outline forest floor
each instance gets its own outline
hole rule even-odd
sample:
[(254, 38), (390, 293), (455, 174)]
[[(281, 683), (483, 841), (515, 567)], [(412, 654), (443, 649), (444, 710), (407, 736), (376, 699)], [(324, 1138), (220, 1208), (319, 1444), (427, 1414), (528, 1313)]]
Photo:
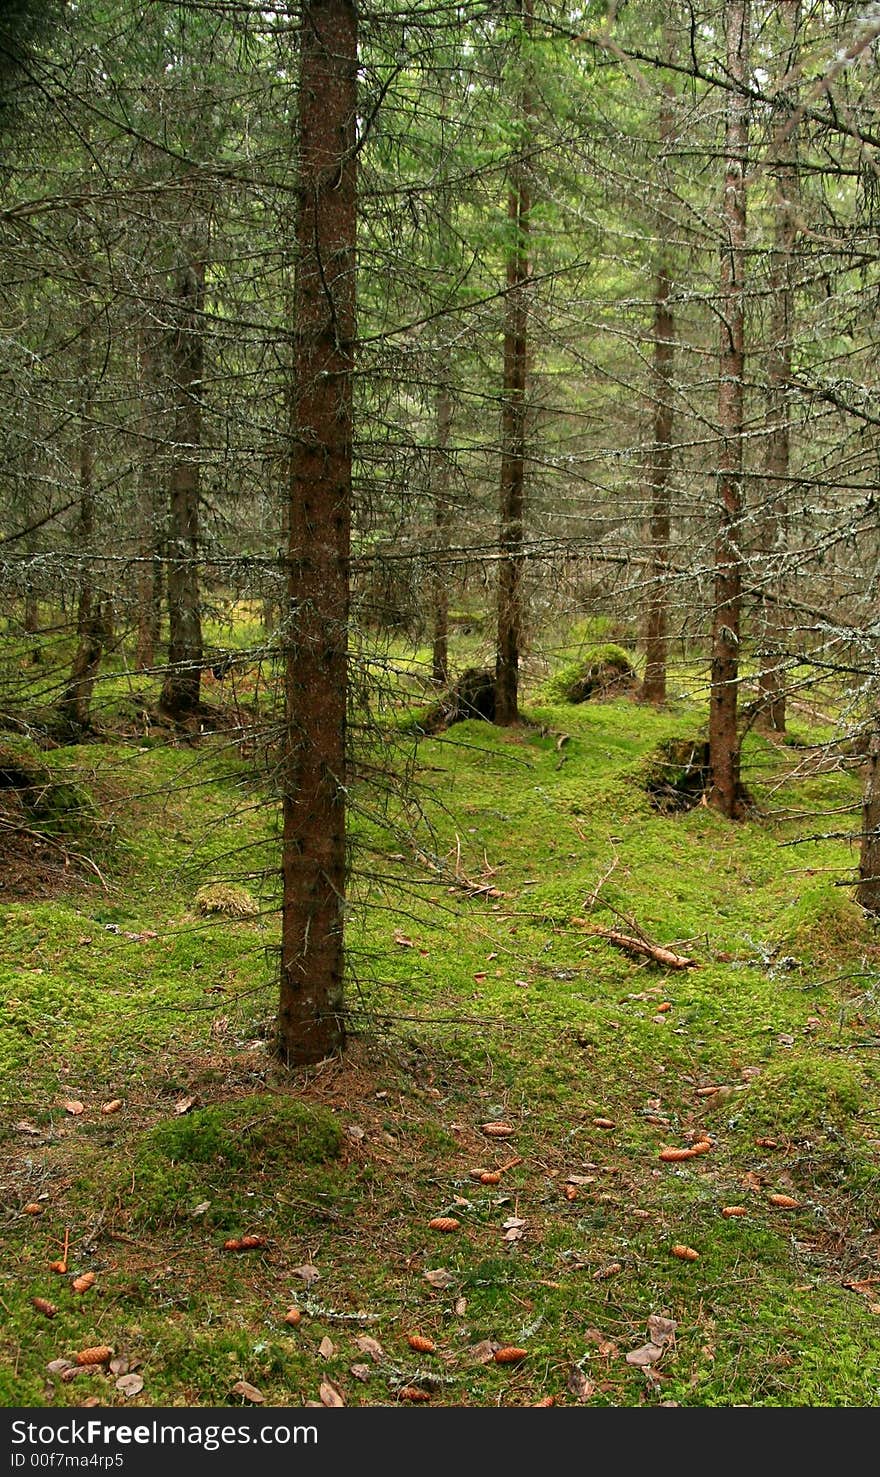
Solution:
[[(79, 799), (77, 835), (44, 827), (30, 874), (21, 835), (3, 878), (0, 1176), (5, 1253), (0, 1266), (0, 1404), (17, 1405), (236, 1406), (325, 1404), (799, 1406), (880, 1405), (880, 934), (852, 899), (851, 806), (859, 804), (859, 771), (811, 720), (797, 717), (784, 741), (750, 734), (745, 747), (748, 817), (732, 825), (701, 803), (681, 812), (658, 810), (650, 789), (666, 744), (699, 739), (704, 709), (684, 695), (657, 712), (630, 698), (566, 706), (535, 687), (514, 729), (470, 720), (419, 743), (405, 793), (364, 776), (354, 791), (348, 1050), (316, 1067), (284, 1073), (270, 1054), (277, 960), (277, 816), (254, 761), (228, 734), (183, 742), (115, 736), (41, 757)], [(673, 969), (610, 936), (631, 936), (693, 961)], [(402, 737), (385, 757), (399, 768), (413, 741)], [(257, 911), (220, 911), (244, 896)]]

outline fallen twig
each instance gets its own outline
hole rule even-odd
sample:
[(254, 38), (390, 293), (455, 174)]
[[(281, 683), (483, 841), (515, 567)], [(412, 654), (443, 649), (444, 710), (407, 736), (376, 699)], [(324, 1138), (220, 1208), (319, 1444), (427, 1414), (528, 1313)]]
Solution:
[(680, 970), (699, 967), (694, 959), (676, 953), (643, 937), (637, 938), (612, 930), (602, 928), (586, 919), (576, 917), (571, 919), (572, 925), (587, 929), (590, 933), (603, 938), (626, 952), (647, 958), (668, 968)]

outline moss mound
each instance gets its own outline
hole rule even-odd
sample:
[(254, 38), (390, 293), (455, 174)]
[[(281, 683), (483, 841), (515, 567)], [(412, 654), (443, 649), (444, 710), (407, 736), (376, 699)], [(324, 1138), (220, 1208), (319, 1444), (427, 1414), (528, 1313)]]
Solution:
[(68, 776), (60, 777), (48, 766), (37, 748), (23, 739), (3, 737), (0, 741), (0, 793), (8, 806), (16, 808), (28, 824), (49, 834), (74, 834), (91, 831), (97, 819), (97, 810), (92, 796), (85, 787)]
[(786, 927), (778, 942), (781, 948), (790, 953), (810, 956), (849, 955), (868, 946), (871, 940), (871, 925), (864, 913), (852, 899), (840, 889), (819, 886), (805, 889), (800, 898), (790, 907)]
[(602, 699), (637, 692), (639, 684), (629, 653), (612, 642), (587, 648), (578, 661), (565, 666), (550, 679), (546, 690), (550, 701), (579, 704), (592, 699)]
[(859, 1073), (848, 1062), (811, 1056), (789, 1060), (770, 1066), (752, 1083), (744, 1109), (744, 1116), (755, 1130), (804, 1139), (841, 1129), (860, 1112), (864, 1102), (864, 1091)]
[(699, 804), (710, 782), (709, 749), (708, 741), (700, 739), (671, 739), (659, 744), (648, 759), (645, 771), (644, 785), (654, 808), (663, 813), (674, 813), (688, 810)]
[(256, 898), (244, 887), (238, 884), (222, 883), (204, 885), (195, 893), (194, 904), (196, 911), (205, 916), (217, 914), (233, 917), (253, 916), (260, 913), (260, 905)]
[(163, 1224), (191, 1218), (196, 1207), (208, 1202), (203, 1223), (217, 1227), (231, 1227), (239, 1223), (244, 1209), (251, 1217), (264, 1201), (273, 1180), (289, 1182), (298, 1168), (307, 1170), (310, 1183), (321, 1181), (324, 1167), (340, 1157), (342, 1134), (336, 1119), (326, 1110), (309, 1106), (293, 1098), (264, 1094), (201, 1109), (160, 1124), (143, 1136), (135, 1174), (135, 1190), (131, 1193), (131, 1168), (126, 1169), (126, 1196), (134, 1219), (145, 1224)]

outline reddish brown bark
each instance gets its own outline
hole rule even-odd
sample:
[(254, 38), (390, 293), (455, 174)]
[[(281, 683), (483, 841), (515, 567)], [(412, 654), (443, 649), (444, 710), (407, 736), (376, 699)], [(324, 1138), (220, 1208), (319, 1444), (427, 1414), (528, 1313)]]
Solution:
[[(526, 399), (528, 348), (528, 305), (527, 286), (530, 275), (529, 244), (531, 202), (526, 145), (523, 141), (512, 164), (508, 202), (510, 237), (506, 274), (505, 325), (503, 359), (498, 585), (497, 590), (496, 723), (507, 726), (518, 720), (519, 663), (523, 628), (523, 597), (522, 590), (525, 495)], [(518, 11), (526, 37), (532, 32), (533, 0), (518, 0)], [(520, 120), (524, 123), (532, 110), (529, 92), (524, 88), (519, 101)]]
[(169, 490), (167, 593), (169, 620), (168, 666), (161, 693), (161, 707), (179, 722), (199, 712), (203, 654), (199, 578), (199, 499), (204, 351), (204, 325), (205, 261), (195, 251), (176, 271), (174, 312), (176, 320), (171, 346), (172, 384), (175, 407), (175, 427)]
[(357, 13), (350, 0), (314, 0), (302, 9), (299, 104), (299, 167), (294, 304), (288, 604), (285, 684), (286, 714), (283, 797), (281, 981), (276, 1043), (279, 1054), (290, 1064), (315, 1062), (343, 1045), (344, 912), (346, 885), (346, 727), (352, 448), (352, 376), (355, 324), (356, 168), (354, 149), (357, 94)]
[[(720, 288), (719, 421), (718, 526), (716, 539), (709, 732), (711, 781), (708, 801), (730, 819), (738, 814), (740, 786), (740, 749), (737, 718), (743, 567), (741, 532), (743, 504), (744, 363), (745, 359), (744, 304), (746, 249), (746, 168), (749, 132), (749, 102), (735, 87), (728, 93), (725, 143), (726, 165), (723, 201)], [(727, 0), (725, 15), (727, 70), (732, 82), (745, 87), (748, 75), (750, 0)]]
[(670, 304), (670, 275), (668, 265), (663, 261), (657, 271), (653, 333), (654, 345), (652, 373), (654, 402), (653, 438), (650, 468), (650, 491), (651, 497), (649, 598), (645, 629), (645, 671), (642, 693), (645, 700), (663, 704), (666, 697), (668, 628), (668, 577), (670, 553), (671, 513), (670, 483), (673, 419), (672, 378), (674, 352), (674, 319)]
[(95, 499), (94, 484), (96, 449), (96, 426), (94, 417), (92, 384), (93, 364), (92, 303), (85, 275), (83, 281), (85, 293), (83, 326), (80, 338), (80, 390), (78, 459), (79, 495), (78, 543), (80, 557), (79, 586), (77, 608), (77, 645), (70, 672), (59, 706), (64, 719), (74, 730), (90, 727), (92, 698), (105, 642), (105, 615), (99, 594), (95, 587), (91, 560), (94, 554), (95, 518)]

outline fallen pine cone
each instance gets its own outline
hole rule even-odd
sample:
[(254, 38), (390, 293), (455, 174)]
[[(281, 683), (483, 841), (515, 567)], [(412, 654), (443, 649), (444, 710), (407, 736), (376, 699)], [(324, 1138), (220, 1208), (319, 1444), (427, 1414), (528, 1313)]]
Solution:
[(556, 1397), (552, 1395), (548, 1395), (534, 1403), (534, 1407), (547, 1407), (554, 1406), (556, 1402)]
[(747, 1215), (747, 1208), (743, 1206), (727, 1206), (722, 1208), (721, 1214), (725, 1217), (739, 1217)]
[(699, 1253), (694, 1249), (688, 1246), (681, 1244), (674, 1244), (671, 1248), (672, 1255), (684, 1260), (693, 1261), (699, 1259)]
[(43, 1213), (44, 1207), (37, 1202), (29, 1202), (23, 1206), (23, 1213), (29, 1215), (35, 1216)]
[(284, 1315), (284, 1321), (290, 1326), (294, 1327), (298, 1326), (301, 1321), (302, 1317), (301, 1311), (297, 1307), (291, 1306)]
[(480, 1174), (480, 1182), (487, 1185), (500, 1184), (502, 1176), (500, 1171), (485, 1171)]
[(419, 1387), (415, 1386), (405, 1386), (398, 1392), (401, 1399), (413, 1402), (425, 1402), (430, 1400), (430, 1392)]
[(75, 1356), (76, 1364), (80, 1366), (93, 1366), (108, 1362), (114, 1353), (110, 1346), (92, 1346), (78, 1352)]
[(76, 1293), (83, 1293), (89, 1290), (94, 1284), (96, 1280), (96, 1275), (94, 1271), (88, 1271), (73, 1279), (71, 1286)]
[(599, 1269), (593, 1273), (593, 1280), (598, 1281), (602, 1281), (607, 1280), (619, 1274), (622, 1270), (622, 1264), (618, 1262), (612, 1262), (611, 1264)]
[(510, 1137), (515, 1131), (514, 1127), (502, 1121), (491, 1121), (481, 1125), (481, 1131), (486, 1135), (492, 1137)]
[(101, 1113), (105, 1115), (109, 1115), (118, 1111), (123, 1105), (123, 1100), (119, 1099), (114, 1099), (105, 1103), (101, 1107)]
[(471, 1168), (469, 1172), (471, 1178), (477, 1181), (481, 1181), (483, 1176), (493, 1172), (481, 1167)]
[(49, 1318), (53, 1318), (58, 1311), (56, 1305), (47, 1299), (36, 1295), (32, 1300), (34, 1308), (42, 1313)]
[(459, 1228), (460, 1222), (454, 1217), (441, 1216), (433, 1218), (429, 1221), (429, 1228), (443, 1232), (453, 1232)]
[(799, 1201), (786, 1194), (779, 1193), (769, 1194), (768, 1200), (772, 1204), (781, 1208), (799, 1208)]
[(696, 1156), (697, 1150), (693, 1146), (689, 1147), (666, 1147), (660, 1150), (658, 1156), (661, 1161), (666, 1162), (679, 1162), (688, 1160)]
[(246, 1250), (258, 1248), (265, 1245), (265, 1237), (255, 1234), (249, 1234), (244, 1236), (240, 1240), (240, 1249)]
[(505, 1364), (518, 1362), (527, 1357), (527, 1350), (514, 1346), (505, 1346), (495, 1350), (494, 1355), (495, 1362)]
[(616, 1126), (615, 1121), (609, 1118), (600, 1116), (593, 1119), (594, 1126), (606, 1129), (610, 1129)]
[(711, 1151), (713, 1146), (711, 1140), (707, 1139), (700, 1139), (690, 1146), (694, 1155), (699, 1155)]
[(436, 1344), (428, 1337), (418, 1334), (409, 1334), (407, 1340), (410, 1348), (418, 1352), (427, 1353), (432, 1353), (436, 1351)]

